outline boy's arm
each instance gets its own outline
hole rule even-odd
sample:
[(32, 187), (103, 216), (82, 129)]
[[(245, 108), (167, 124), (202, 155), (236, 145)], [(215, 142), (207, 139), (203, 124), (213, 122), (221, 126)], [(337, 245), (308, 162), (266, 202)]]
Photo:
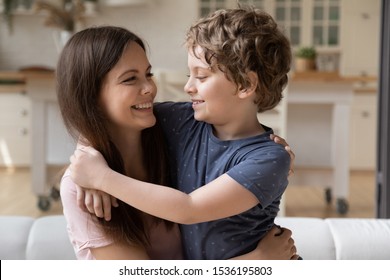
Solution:
[(168, 220), (183, 224), (189, 224), (219, 219), (241, 213), (253, 207), (259, 203), (258, 199), (252, 193), (226, 174), (219, 177), (213, 181), (189, 194), (184, 193), (172, 188), (144, 182), (127, 177), (110, 169), (101, 154), (91, 147), (86, 147), (76, 150), (71, 159), (71, 175), (73, 180), (79, 185), (85, 187), (103, 191), (112, 195), (140, 210), (155, 216)]
[[(95, 215), (101, 218), (105, 218), (108, 222), (111, 218), (111, 207), (117, 207), (118, 205), (116, 198), (105, 193), (97, 190), (89, 189), (77, 188), (77, 202), (79, 206), (83, 209), (87, 209), (90, 213)], [(290, 165), (289, 176), (294, 173), (293, 169), (294, 165), (295, 155), (288, 144), (285, 139), (277, 135), (272, 134), (270, 137), (274, 142), (279, 144), (283, 146), (290, 156)], [(83, 145), (78, 145), (77, 147), (82, 149)]]

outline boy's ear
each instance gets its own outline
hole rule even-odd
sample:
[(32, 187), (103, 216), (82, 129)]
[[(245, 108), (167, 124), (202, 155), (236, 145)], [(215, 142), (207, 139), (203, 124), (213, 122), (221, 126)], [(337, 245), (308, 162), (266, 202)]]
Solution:
[(238, 93), (239, 97), (244, 98), (251, 96), (255, 93), (258, 83), (258, 77), (256, 73), (252, 71), (249, 71), (248, 74), (247, 74), (250, 81), (250, 85), (249, 86), (245, 88), (241, 88)]

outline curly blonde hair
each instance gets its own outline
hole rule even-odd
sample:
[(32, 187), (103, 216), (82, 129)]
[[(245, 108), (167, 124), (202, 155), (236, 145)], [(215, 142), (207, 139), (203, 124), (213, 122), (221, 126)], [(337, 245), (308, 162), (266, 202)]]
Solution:
[(279, 28), (276, 23), (270, 15), (260, 10), (249, 7), (240, 7), (235, 9), (218, 10), (210, 15), (195, 22), (188, 30), (186, 36), (186, 45), (189, 51), (196, 55), (195, 48), (199, 46), (203, 49), (206, 62), (212, 67), (216, 66), (225, 73), (227, 79), (235, 83), (238, 88), (247, 88), (251, 85), (248, 75), (250, 71), (256, 72), (258, 79), (255, 102), (260, 113), (273, 108), (281, 101), (283, 90), (287, 84), (292, 56), (290, 42)]

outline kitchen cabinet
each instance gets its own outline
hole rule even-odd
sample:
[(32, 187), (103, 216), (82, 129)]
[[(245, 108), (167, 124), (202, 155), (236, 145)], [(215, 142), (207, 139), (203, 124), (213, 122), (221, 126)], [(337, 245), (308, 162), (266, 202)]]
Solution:
[(31, 152), (31, 178), (32, 190), (38, 197), (38, 207), (42, 210), (47, 211), (50, 207), (50, 199), (53, 194), (57, 197), (56, 191), (50, 193), (55, 188), (49, 188), (52, 183), (50, 179), (49, 168), (53, 166), (61, 168), (66, 166), (69, 162), (69, 158), (75, 148), (75, 142), (68, 134), (62, 121), (56, 97), (54, 73), (50, 72), (29, 71), (24, 73), (26, 84), (26, 93), (31, 101), (32, 114), (31, 117), (31, 141), (34, 148)]
[(377, 130), (377, 90), (374, 88), (359, 88), (355, 90), (354, 97), (351, 108), (350, 127), (350, 168), (353, 170), (375, 170), (376, 162), (376, 152)]
[(103, 3), (107, 6), (118, 7), (128, 6), (143, 5), (151, 4), (155, 0), (107, 0)]
[(24, 94), (20, 92), (0, 92), (0, 166), (5, 167), (22, 167), (29, 166), (31, 161), (31, 134), (30, 127), (31, 103), (28, 97)]
[[(349, 143), (350, 109), (353, 98), (353, 89), (352, 82), (335, 74), (314, 72), (306, 73), (295, 73), (289, 85), (288, 96), (287, 140), (294, 150), (296, 157), (295, 165), (302, 168), (295, 173), (290, 180), (291, 185), (316, 185), (323, 186), (329, 194), (328, 203), (333, 195), (337, 200), (337, 212), (344, 215), (348, 210), (349, 178)], [(315, 174), (325, 168), (331, 172), (319, 181), (320, 174)]]

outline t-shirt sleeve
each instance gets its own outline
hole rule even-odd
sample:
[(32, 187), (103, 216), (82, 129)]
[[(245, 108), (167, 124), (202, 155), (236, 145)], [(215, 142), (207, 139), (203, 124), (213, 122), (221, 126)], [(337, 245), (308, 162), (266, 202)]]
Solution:
[(188, 122), (194, 123), (192, 104), (188, 102), (164, 102), (160, 103), (154, 103), (154, 112), (163, 130), (165, 135), (169, 138), (176, 139), (180, 137), (182, 132), (185, 133), (185, 129), (189, 128)]
[(285, 190), (288, 184), (288, 174), (290, 166), (290, 155), (281, 147), (277, 147), (270, 149), (266, 152), (262, 152), (255, 154), (236, 165), (227, 172), (227, 174), (254, 194), (258, 199), (262, 208), (265, 208), (281, 196)]
[(77, 204), (76, 196), (77, 198), (76, 186), (70, 176), (70, 172), (68, 169), (62, 178), (60, 186), (60, 190), (64, 216), (67, 222), (67, 229), (69, 237), (78, 258), (82, 258), (87, 255), (83, 250), (89, 250), (91, 248), (97, 248), (109, 245), (113, 243), (112, 239), (108, 238), (97, 223), (97, 219), (89, 213), (82, 210)]

